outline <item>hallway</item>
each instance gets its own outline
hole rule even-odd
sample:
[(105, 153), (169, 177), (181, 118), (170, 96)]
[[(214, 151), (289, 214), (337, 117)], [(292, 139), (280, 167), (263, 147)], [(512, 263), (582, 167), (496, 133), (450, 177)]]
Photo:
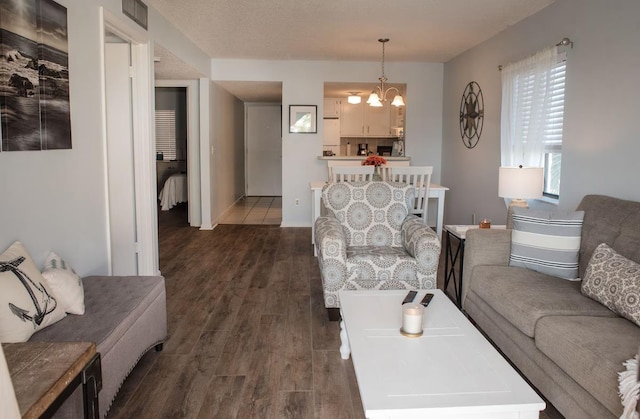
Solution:
[(249, 224), (280, 225), (282, 220), (282, 196), (248, 196), (237, 202), (221, 219), (219, 224)]

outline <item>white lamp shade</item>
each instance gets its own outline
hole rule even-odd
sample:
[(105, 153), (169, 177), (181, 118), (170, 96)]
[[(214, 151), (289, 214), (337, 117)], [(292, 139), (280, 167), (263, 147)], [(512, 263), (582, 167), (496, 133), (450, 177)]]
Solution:
[(380, 103), (380, 99), (376, 92), (372, 92), (369, 97), (366, 103), (370, 104), (378, 102), (379, 103)]
[(361, 99), (363, 99), (358, 95), (349, 95), (347, 99), (348, 103), (351, 104), (357, 104), (361, 103)]
[(524, 199), (533, 199), (542, 197), (544, 184), (543, 167), (529, 167), (525, 168), (519, 167), (499, 167), (499, 187), (498, 195), (503, 198)]
[(404, 100), (403, 99), (401, 95), (396, 95), (393, 100), (391, 104), (396, 107), (405, 106)]

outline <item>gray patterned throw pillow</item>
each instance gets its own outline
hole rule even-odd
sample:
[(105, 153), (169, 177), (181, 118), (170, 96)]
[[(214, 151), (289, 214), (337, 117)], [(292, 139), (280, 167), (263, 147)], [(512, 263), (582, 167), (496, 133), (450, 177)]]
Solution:
[(595, 250), (589, 262), (582, 285), (582, 293), (604, 305), (616, 313), (640, 325), (640, 264), (630, 260), (619, 254), (603, 242)]

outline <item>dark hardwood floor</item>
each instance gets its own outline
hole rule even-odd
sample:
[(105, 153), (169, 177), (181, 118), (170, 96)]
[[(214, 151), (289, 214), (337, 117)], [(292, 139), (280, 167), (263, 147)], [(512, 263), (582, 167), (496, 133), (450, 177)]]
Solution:
[(162, 352), (151, 351), (143, 357), (124, 384), (110, 411), (109, 418), (151, 417), (156, 418), (314, 418), (364, 418), (352, 364), (341, 360), (339, 353), (339, 324), (327, 320), (323, 303), (318, 266), (311, 247), (311, 230), (307, 228), (285, 228), (263, 225), (218, 225), (214, 231), (203, 231), (185, 226), (183, 218), (171, 219), (170, 214), (160, 214), (160, 268), (166, 280), (169, 337)]
[(110, 418), (364, 418), (352, 361), (342, 361), (339, 352), (339, 323), (328, 321), (324, 307), (318, 266), (312, 250), (310, 228), (283, 228), (271, 225), (218, 225), (212, 232), (186, 226), (186, 207), (179, 207), (171, 211), (159, 213), (160, 267), (166, 281), (169, 337), (162, 352), (149, 351), (140, 361), (123, 385), (110, 410)]

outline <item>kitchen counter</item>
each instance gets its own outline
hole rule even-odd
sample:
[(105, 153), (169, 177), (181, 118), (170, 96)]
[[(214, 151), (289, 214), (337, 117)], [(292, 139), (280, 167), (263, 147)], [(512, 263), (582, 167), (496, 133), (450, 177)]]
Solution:
[[(344, 161), (353, 160), (364, 160), (369, 156), (356, 155), (354, 156), (318, 156), (317, 159), (320, 160), (340, 160)], [(398, 157), (386, 156), (382, 156), (388, 161), (409, 161), (412, 159), (406, 156)]]

